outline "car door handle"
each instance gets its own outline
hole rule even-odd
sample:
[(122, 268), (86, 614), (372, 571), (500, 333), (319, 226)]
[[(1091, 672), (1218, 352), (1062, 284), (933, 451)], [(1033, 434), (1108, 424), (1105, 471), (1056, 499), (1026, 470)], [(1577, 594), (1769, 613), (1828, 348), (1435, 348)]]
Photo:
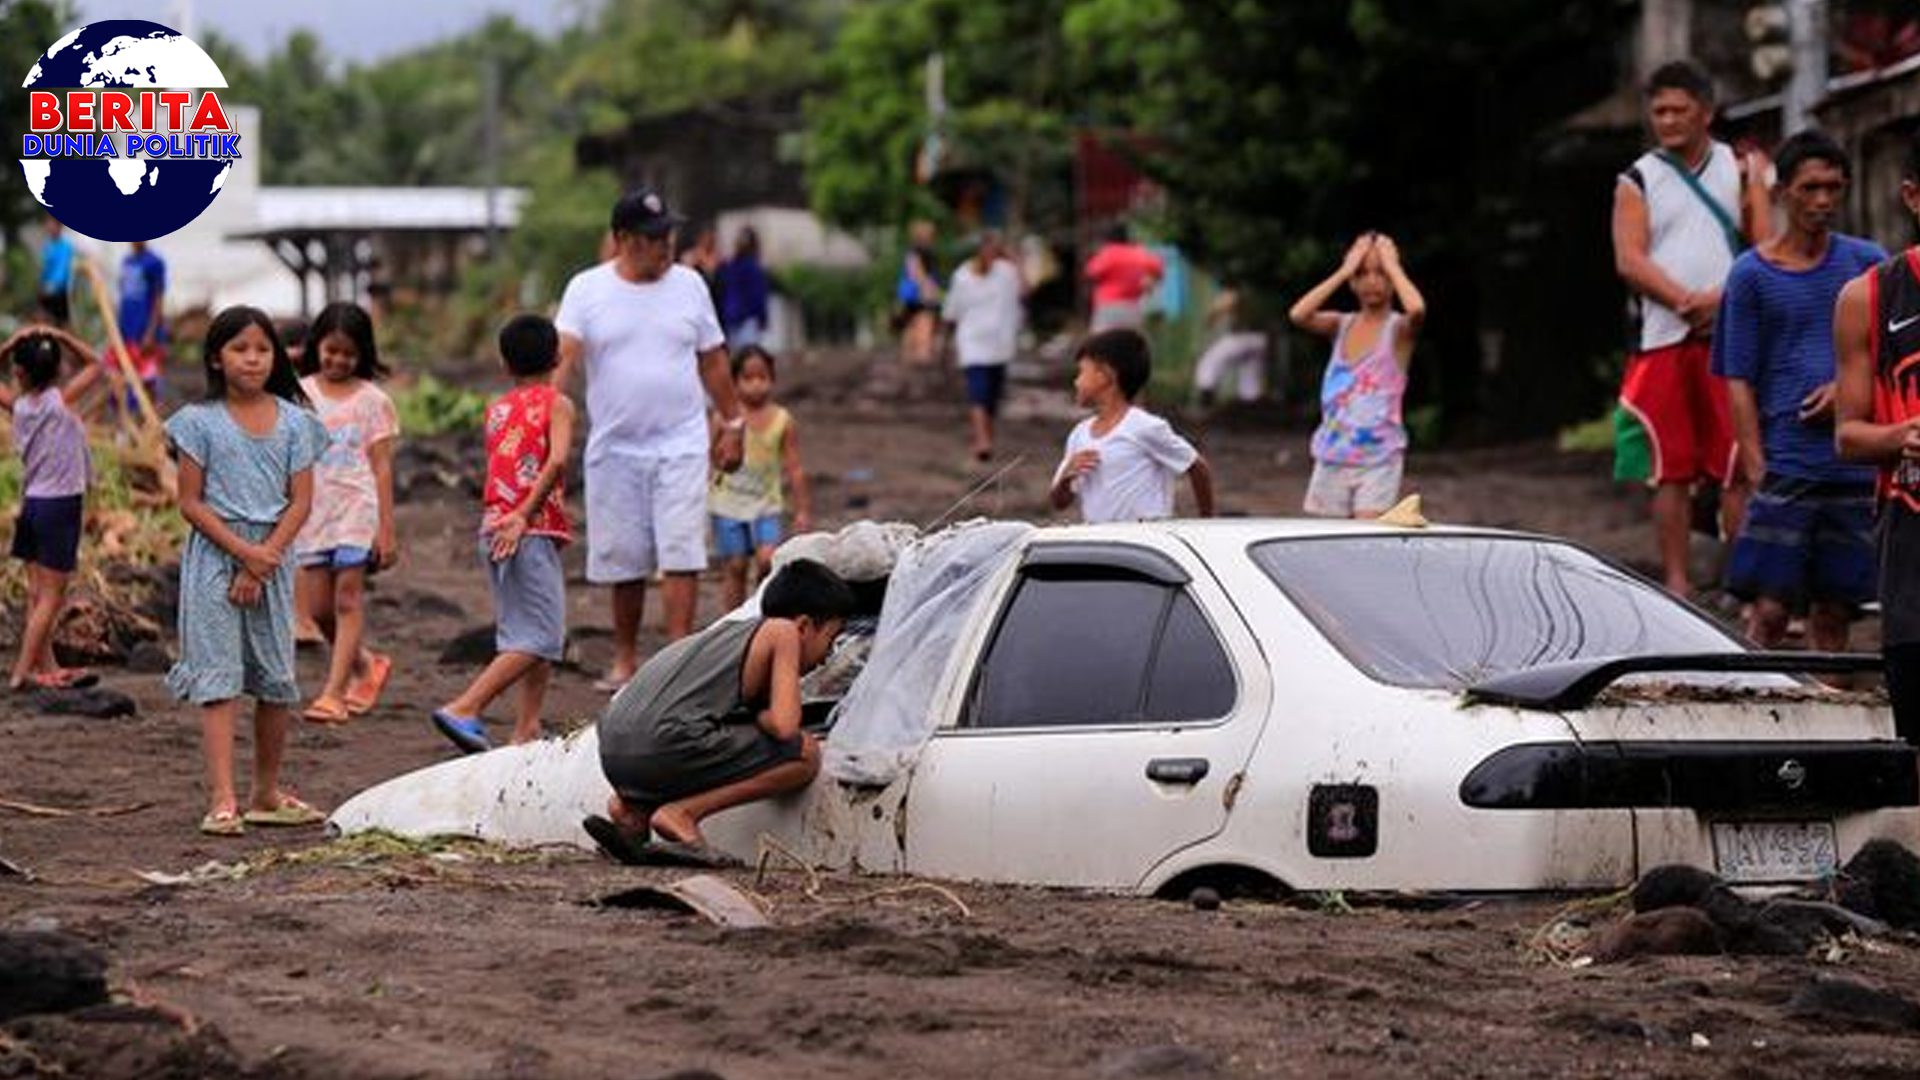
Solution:
[(1159, 783), (1191, 785), (1196, 784), (1206, 776), (1210, 767), (1209, 760), (1202, 758), (1157, 758), (1149, 761), (1146, 767), (1146, 775), (1149, 780)]

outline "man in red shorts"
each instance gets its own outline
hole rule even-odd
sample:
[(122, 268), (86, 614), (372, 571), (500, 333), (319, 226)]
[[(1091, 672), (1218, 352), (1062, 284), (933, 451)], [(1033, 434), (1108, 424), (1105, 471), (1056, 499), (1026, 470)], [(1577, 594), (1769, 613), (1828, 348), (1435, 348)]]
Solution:
[(1722, 484), (1723, 530), (1730, 536), (1740, 517), (1733, 434), (1725, 385), (1710, 370), (1711, 338), (1723, 284), (1734, 257), (1766, 219), (1764, 176), (1755, 183), (1749, 173), (1766, 165), (1756, 154), (1743, 163), (1729, 146), (1709, 136), (1714, 110), (1712, 85), (1703, 71), (1691, 62), (1675, 61), (1655, 70), (1646, 89), (1650, 124), (1657, 144), (1622, 174), (1615, 188), (1612, 229), (1617, 271), (1638, 300), (1640, 325), (1623, 381), (1616, 421), (1616, 479), (1643, 481), (1654, 486), (1653, 513), (1666, 588), (1682, 596), (1689, 594), (1688, 555), (1691, 487), (1704, 479)]

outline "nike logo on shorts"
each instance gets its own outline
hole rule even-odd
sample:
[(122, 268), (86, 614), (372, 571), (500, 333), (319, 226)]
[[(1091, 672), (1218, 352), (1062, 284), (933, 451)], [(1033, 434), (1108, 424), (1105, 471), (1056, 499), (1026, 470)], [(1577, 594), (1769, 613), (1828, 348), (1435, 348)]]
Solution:
[(1917, 322), (1920, 322), (1920, 315), (1914, 315), (1902, 320), (1895, 321), (1891, 320), (1888, 322), (1887, 329), (1889, 333), (1898, 333)]

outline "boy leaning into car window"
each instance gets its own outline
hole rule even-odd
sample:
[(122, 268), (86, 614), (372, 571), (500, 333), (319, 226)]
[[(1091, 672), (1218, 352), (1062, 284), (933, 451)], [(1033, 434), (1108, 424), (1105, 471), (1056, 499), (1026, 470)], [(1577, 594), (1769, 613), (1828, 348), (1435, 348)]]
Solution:
[(820, 758), (818, 740), (802, 730), (800, 677), (823, 662), (857, 601), (844, 580), (817, 562), (798, 560), (777, 571), (762, 591), (759, 618), (723, 619), (697, 635), (673, 643), (650, 659), (610, 704), (598, 724), (602, 768), (613, 789), (607, 817), (590, 816), (582, 825), (607, 854), (621, 862), (646, 862), (642, 846), (652, 837), (687, 848), (704, 848), (699, 821), (721, 809), (801, 790), (817, 775)]
[(1133, 404), (1152, 374), (1149, 344), (1138, 331), (1122, 328), (1097, 332), (1085, 340), (1078, 351), (1073, 386), (1076, 403), (1095, 412), (1070, 432), (1064, 455), (1053, 480), (1050, 499), (1055, 510), (1065, 510), (1078, 501), (1084, 521), (1091, 523), (1164, 519), (1174, 516), (1176, 480), (1183, 475), (1189, 479), (1199, 517), (1214, 515), (1212, 472), (1205, 458), (1163, 419)]

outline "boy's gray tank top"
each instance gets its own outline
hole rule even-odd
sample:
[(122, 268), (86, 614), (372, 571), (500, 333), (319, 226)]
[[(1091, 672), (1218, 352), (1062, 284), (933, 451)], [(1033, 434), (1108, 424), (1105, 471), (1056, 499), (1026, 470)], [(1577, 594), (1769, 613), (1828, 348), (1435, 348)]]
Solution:
[(652, 744), (651, 732), (679, 721), (721, 718), (742, 710), (741, 675), (748, 648), (762, 621), (758, 619), (723, 620), (694, 635), (669, 645), (645, 665), (611, 703), (600, 726), (601, 752), (619, 754), (624, 744)]

